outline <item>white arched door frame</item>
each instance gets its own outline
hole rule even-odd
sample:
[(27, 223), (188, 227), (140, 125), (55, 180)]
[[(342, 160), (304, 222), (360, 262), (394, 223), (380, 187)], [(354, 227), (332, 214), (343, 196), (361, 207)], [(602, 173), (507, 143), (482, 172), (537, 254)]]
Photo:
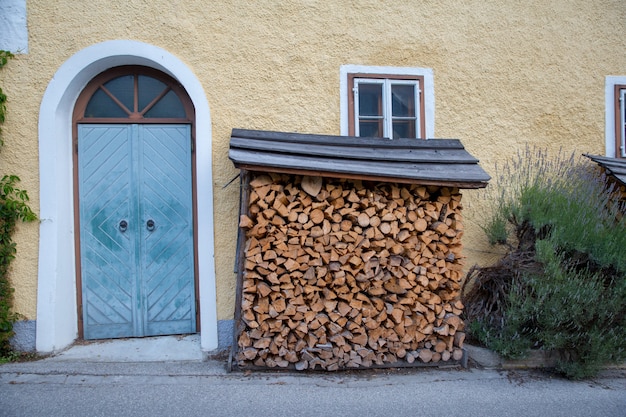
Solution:
[(89, 81), (104, 70), (121, 65), (140, 65), (157, 69), (175, 78), (186, 90), (194, 104), (196, 116), (196, 163), (198, 259), (200, 318), (202, 327), (200, 340), (202, 350), (209, 351), (218, 348), (213, 229), (212, 147), (210, 110), (201, 83), (182, 61), (163, 49), (141, 42), (126, 40), (117, 40), (100, 43), (81, 50), (66, 61), (57, 71), (45, 91), (40, 108), (39, 123), (40, 224), (36, 332), (36, 349), (40, 352), (58, 351), (70, 345), (78, 336), (77, 317), (75, 240), (73, 199), (74, 193), (72, 153), (72, 113), (77, 98)]

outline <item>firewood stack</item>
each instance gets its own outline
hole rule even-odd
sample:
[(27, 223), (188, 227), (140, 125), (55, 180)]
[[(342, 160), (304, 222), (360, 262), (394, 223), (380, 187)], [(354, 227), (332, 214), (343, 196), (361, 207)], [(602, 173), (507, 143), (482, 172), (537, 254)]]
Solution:
[(363, 181), (282, 174), (255, 173), (251, 178), (247, 197), (247, 213), (240, 216), (240, 227), (245, 229), (239, 309), (234, 361), (239, 368), (253, 367), (337, 370), (345, 368), (413, 365), (461, 360), (464, 337), (461, 315), (463, 306), (459, 299), (462, 274), (461, 237), (463, 233), (461, 214), (461, 195), (458, 188)]

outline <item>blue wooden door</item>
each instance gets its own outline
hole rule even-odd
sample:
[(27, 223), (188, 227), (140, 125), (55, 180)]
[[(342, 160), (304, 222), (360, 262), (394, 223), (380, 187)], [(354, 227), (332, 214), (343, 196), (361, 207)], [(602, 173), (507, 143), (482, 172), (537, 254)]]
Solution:
[(78, 173), (83, 331), (85, 339), (149, 336), (155, 335), (192, 333), (196, 330), (192, 196), (191, 144), (190, 127), (186, 125), (112, 125), (80, 124), (78, 128)]

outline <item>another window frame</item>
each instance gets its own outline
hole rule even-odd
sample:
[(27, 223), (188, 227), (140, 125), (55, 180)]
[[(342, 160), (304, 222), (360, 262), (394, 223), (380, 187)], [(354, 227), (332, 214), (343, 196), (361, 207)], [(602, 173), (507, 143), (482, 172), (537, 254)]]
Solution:
[(607, 76), (605, 86), (605, 104), (606, 108), (605, 117), (605, 157), (626, 158), (626, 76)]
[(425, 139), (434, 137), (434, 96), (433, 73), (431, 69), (427, 68), (387, 67), (354, 65), (345, 65), (340, 68), (341, 108), (341, 135), (356, 136), (356, 130), (355, 126), (356, 116), (353, 89), (355, 80), (380, 80), (380, 82), (389, 82), (405, 80), (417, 83), (420, 90), (419, 101), (415, 104), (419, 106), (417, 117), (418, 121), (418, 138)]
[(393, 135), (393, 127), (394, 117), (392, 113), (392, 104), (391, 89), (393, 85), (409, 85), (414, 86), (414, 100), (415, 110), (414, 114), (416, 131), (413, 137), (421, 139), (425, 138), (424, 108), (422, 88), (424, 83), (423, 76), (413, 76), (409, 77), (399, 76), (392, 76), (385, 74), (374, 75), (366, 74), (349, 74), (349, 85), (352, 86), (352, 94), (349, 98), (349, 111), (351, 115), (351, 120), (349, 126), (349, 134), (353, 136), (362, 136), (359, 129), (359, 125), (363, 115), (359, 115), (359, 107), (356, 102), (359, 86), (359, 84), (378, 84), (382, 86), (382, 111), (383, 133), (382, 137), (391, 138)]
[(616, 84), (614, 88), (614, 96), (615, 104), (614, 102), (615, 122), (615, 156), (618, 158), (626, 158), (626, 85)]

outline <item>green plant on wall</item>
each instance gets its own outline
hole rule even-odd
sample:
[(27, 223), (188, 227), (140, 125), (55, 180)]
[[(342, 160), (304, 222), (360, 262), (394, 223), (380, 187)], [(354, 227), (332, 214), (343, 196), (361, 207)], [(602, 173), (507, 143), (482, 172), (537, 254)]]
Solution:
[[(3, 92), (1, 87), (0, 89), (0, 147), (3, 143), (1, 133), (1, 124), (3, 124), (5, 120), (6, 108), (6, 103), (7, 97)], [(7, 64), (9, 59), (13, 58), (13, 54), (7, 51), (0, 50), (0, 68)]]
[[(34, 221), (37, 217), (28, 205), (28, 196), (26, 191), (16, 187), (20, 179), (14, 175), (4, 175), (0, 180), (0, 363), (12, 353), (9, 341), (13, 333), (13, 324), (19, 316), (12, 311), (13, 295), (13, 289), (9, 280), (9, 267), (16, 254), (16, 245), (12, 238), (17, 223), (21, 221)], [(0, 126), (5, 120), (7, 98), (0, 87)], [(14, 56), (9, 51), (0, 51), (0, 69)], [(3, 143), (0, 129), (0, 146)]]

